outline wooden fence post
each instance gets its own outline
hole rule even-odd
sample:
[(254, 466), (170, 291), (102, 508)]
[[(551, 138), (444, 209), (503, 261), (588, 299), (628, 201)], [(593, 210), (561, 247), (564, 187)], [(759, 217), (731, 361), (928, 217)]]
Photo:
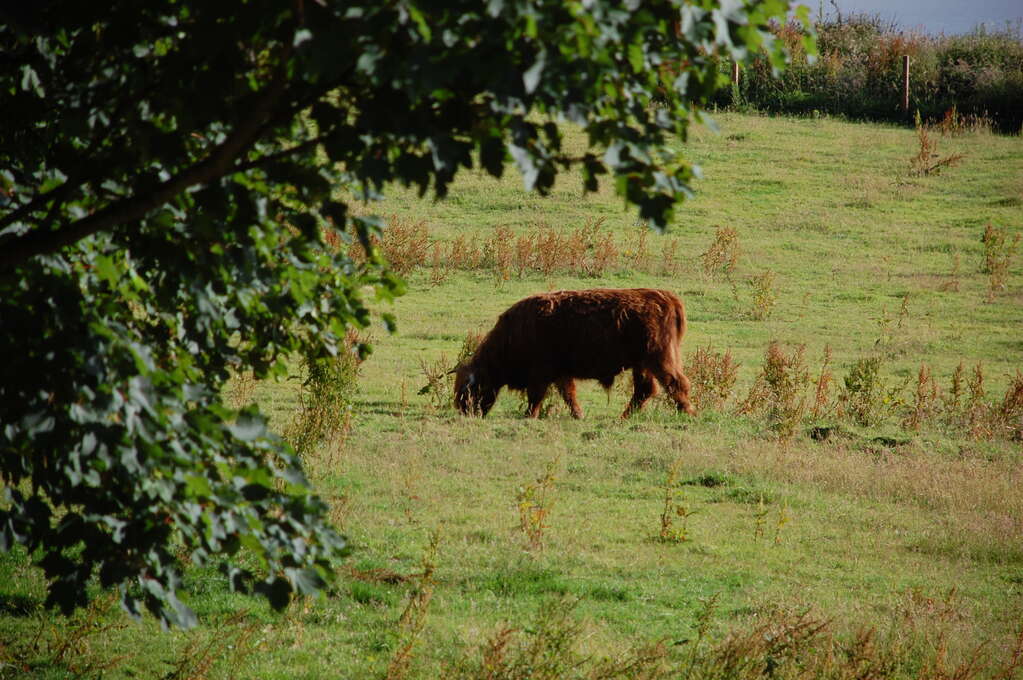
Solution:
[(909, 55), (904, 55), (902, 59), (903, 65), (903, 98), (902, 107), (904, 112), (908, 114), (909, 110), (909, 67), (910, 59)]
[(739, 64), (733, 60), (732, 68), (732, 72), (731, 81), (734, 87), (738, 87), (739, 83)]

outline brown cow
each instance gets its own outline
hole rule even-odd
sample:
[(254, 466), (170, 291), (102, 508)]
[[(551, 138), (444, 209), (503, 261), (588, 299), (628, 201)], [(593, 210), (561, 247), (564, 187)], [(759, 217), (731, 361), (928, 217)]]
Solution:
[(675, 401), (679, 411), (696, 414), (689, 400), (690, 382), (680, 368), (679, 345), (687, 326), (683, 302), (671, 292), (651, 289), (598, 289), (579, 291), (562, 291), (535, 295), (517, 302), (502, 314), (468, 362), (455, 368), (455, 405), (462, 413), (477, 412), (486, 416), (502, 387), (526, 391), (529, 417), (536, 417), (552, 382), (577, 419), (583, 416), (576, 395), (574, 379), (596, 379), (606, 388), (611, 388), (617, 375), (627, 368), (633, 371), (634, 394), (622, 417), (628, 417), (657, 392), (655, 378)]

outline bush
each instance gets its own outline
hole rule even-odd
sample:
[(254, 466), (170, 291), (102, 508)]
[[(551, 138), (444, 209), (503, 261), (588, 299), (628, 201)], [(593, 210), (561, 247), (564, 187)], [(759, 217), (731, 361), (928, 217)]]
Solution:
[[(1023, 123), (1023, 40), (1017, 27), (996, 31), (977, 30), (967, 35), (933, 36), (904, 31), (874, 15), (861, 14), (826, 20), (816, 25), (820, 58), (812, 64), (798, 48), (800, 32), (795, 24), (775, 26), (775, 35), (792, 49), (792, 64), (781, 79), (774, 79), (770, 62), (760, 57), (742, 72), (738, 94), (721, 89), (715, 102), (721, 106), (733, 105), (737, 99), (745, 106), (773, 112), (805, 114), (816, 112), (875, 120), (906, 121), (907, 115), (902, 109), (902, 56), (911, 57), (910, 102), (926, 121), (940, 121), (953, 106), (967, 117), (990, 118), (1000, 132), (1018, 133)], [(723, 75), (731, 66), (727, 60), (718, 63)]]

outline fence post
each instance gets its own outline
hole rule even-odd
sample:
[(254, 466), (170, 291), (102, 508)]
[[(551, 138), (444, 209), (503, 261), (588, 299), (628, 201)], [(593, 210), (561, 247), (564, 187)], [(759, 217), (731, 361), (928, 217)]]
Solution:
[(739, 83), (739, 63), (733, 60), (732, 69), (731, 81), (733, 86), (738, 87)]
[(909, 110), (909, 67), (910, 59), (909, 55), (904, 55), (902, 59), (903, 65), (903, 96), (902, 107), (904, 112), (908, 114)]

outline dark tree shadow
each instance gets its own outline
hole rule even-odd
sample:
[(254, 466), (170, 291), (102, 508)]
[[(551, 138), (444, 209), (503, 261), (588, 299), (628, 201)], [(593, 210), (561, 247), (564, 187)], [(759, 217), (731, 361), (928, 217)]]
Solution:
[(36, 598), (18, 594), (12, 594), (0, 593), (0, 615), (19, 617), (24, 617), (29, 615), (42, 606), (42, 600)]

